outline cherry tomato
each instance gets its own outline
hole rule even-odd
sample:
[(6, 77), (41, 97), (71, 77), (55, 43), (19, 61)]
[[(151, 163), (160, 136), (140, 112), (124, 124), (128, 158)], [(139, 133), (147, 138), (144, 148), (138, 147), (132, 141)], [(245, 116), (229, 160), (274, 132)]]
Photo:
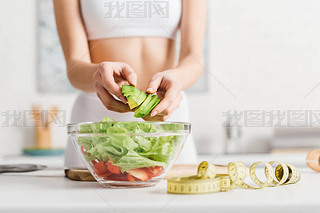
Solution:
[(83, 155), (86, 155), (87, 153), (85, 148), (83, 147), (85, 146), (81, 146), (81, 151)]
[(97, 163), (94, 165), (94, 170), (98, 176), (99, 175), (105, 173), (107, 170), (106, 166), (105, 166), (103, 161), (101, 161)]
[(105, 171), (104, 173), (99, 173), (98, 171), (98, 174), (95, 170), (95, 173), (100, 177), (106, 177), (111, 175), (113, 174), (109, 171)]
[(108, 158), (108, 161), (106, 163), (107, 169), (111, 172), (115, 174), (121, 174), (121, 171), (119, 167), (112, 164), (109, 160)]
[(99, 164), (99, 160), (95, 159), (96, 160), (92, 160), (91, 162), (93, 165), (94, 167), (98, 162)]
[(136, 181), (135, 177), (134, 177), (128, 173), (127, 172), (127, 177), (129, 181), (133, 182)]
[(146, 168), (138, 168), (136, 169), (132, 169), (127, 171), (127, 173), (128, 173), (132, 176), (136, 178), (140, 181), (146, 181), (152, 178), (150, 177), (152, 176), (149, 176), (145, 169)]
[(160, 166), (156, 166), (154, 167), (150, 167), (148, 168), (152, 175), (152, 177), (155, 177), (160, 175), (165, 172), (164, 167)]

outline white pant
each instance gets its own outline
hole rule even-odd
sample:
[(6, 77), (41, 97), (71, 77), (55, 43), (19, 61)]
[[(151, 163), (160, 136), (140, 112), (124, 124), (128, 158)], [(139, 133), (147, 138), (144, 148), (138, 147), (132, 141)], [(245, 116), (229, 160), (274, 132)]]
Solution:
[[(110, 117), (116, 121), (144, 121), (140, 118), (135, 118), (133, 112), (123, 113), (119, 113), (107, 110), (98, 98), (95, 93), (91, 93), (81, 92), (74, 103), (72, 111), (71, 122), (86, 122), (90, 121), (97, 122), (106, 116)], [(196, 149), (193, 138), (193, 134), (190, 134), (175, 164), (192, 164), (197, 162), (197, 158)], [(69, 138), (65, 155), (65, 166), (70, 169), (80, 169), (85, 168)], [(190, 122), (188, 104), (186, 95), (183, 91), (183, 99), (180, 106), (168, 120), (169, 121)]]

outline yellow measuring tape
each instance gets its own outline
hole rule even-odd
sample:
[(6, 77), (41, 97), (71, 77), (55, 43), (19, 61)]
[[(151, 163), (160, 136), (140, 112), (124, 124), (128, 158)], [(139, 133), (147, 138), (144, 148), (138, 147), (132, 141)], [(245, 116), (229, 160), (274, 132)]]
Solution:
[[(300, 180), (300, 173), (297, 168), (290, 164), (285, 164), (278, 161), (272, 161), (267, 163), (261, 162), (256, 162), (252, 164), (249, 170), (249, 176), (256, 185), (256, 187), (249, 185), (244, 182), (246, 177), (246, 167), (243, 162), (232, 162), (227, 165), (228, 174), (216, 174), (216, 169), (214, 165), (207, 162), (208, 161), (203, 161), (198, 167), (197, 175), (186, 177), (167, 179), (167, 192), (177, 194), (198, 194), (211, 193), (229, 190), (240, 187), (246, 189), (260, 189), (266, 187), (272, 187), (287, 184), (294, 184)], [(256, 174), (256, 167), (260, 164), (264, 164), (264, 172), (266, 179), (264, 182), (259, 179)], [(271, 165), (278, 164), (274, 170)]]

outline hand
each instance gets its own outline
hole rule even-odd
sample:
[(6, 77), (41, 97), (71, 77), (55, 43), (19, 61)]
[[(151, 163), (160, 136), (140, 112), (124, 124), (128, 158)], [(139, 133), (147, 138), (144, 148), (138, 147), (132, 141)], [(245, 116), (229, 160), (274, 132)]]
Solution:
[[(134, 86), (137, 84), (137, 76), (133, 69), (129, 65), (125, 63), (117, 62), (104, 62), (98, 65), (98, 70), (94, 73), (93, 77), (95, 80), (95, 87), (97, 95), (106, 108), (109, 110), (122, 113), (130, 111), (126, 98), (122, 94), (121, 88), (123, 84), (130, 84)], [(116, 100), (115, 98), (116, 97), (120, 100)]]
[(151, 93), (156, 93), (161, 100), (161, 102), (153, 109), (149, 115), (143, 118), (144, 120), (149, 121), (163, 121), (167, 120), (178, 107), (180, 103), (183, 98), (180, 85), (172, 74), (169, 69), (168, 71), (158, 73), (152, 77), (147, 88), (146, 92)]

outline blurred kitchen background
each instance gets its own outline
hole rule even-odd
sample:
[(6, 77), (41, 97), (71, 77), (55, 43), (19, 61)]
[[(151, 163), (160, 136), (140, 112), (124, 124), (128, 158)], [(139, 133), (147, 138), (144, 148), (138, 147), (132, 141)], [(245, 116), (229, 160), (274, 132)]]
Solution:
[[(188, 91), (192, 122), (192, 128), (199, 153), (224, 153), (228, 144), (228, 151), (243, 153), (279, 151), (294, 151), (320, 147), (320, 113), (319, 109), (320, 93), (320, 1), (316, 0), (208, 0), (207, 42), (204, 49), (206, 59), (204, 75), (197, 86)], [(40, 104), (44, 110), (53, 106), (57, 106), (60, 110), (60, 119), (63, 123), (53, 123), (51, 137), (53, 147), (63, 147), (67, 144), (66, 125), (69, 121), (71, 108), (77, 92), (69, 87), (66, 80), (64, 64), (54, 26), (51, 0), (0, 0), (0, 67), (1, 71), (0, 86), (1, 99), (0, 104), (1, 117), (0, 140), (0, 155), (16, 155), (21, 153), (24, 148), (34, 146), (34, 129), (27, 112), (32, 109), (32, 104)], [(276, 122), (272, 124), (262, 119), (270, 119), (270, 112), (283, 115), (283, 127)], [(238, 127), (232, 127), (236, 120), (228, 118), (227, 114), (239, 114), (242, 119)], [(291, 127), (285, 127), (288, 119)]]

